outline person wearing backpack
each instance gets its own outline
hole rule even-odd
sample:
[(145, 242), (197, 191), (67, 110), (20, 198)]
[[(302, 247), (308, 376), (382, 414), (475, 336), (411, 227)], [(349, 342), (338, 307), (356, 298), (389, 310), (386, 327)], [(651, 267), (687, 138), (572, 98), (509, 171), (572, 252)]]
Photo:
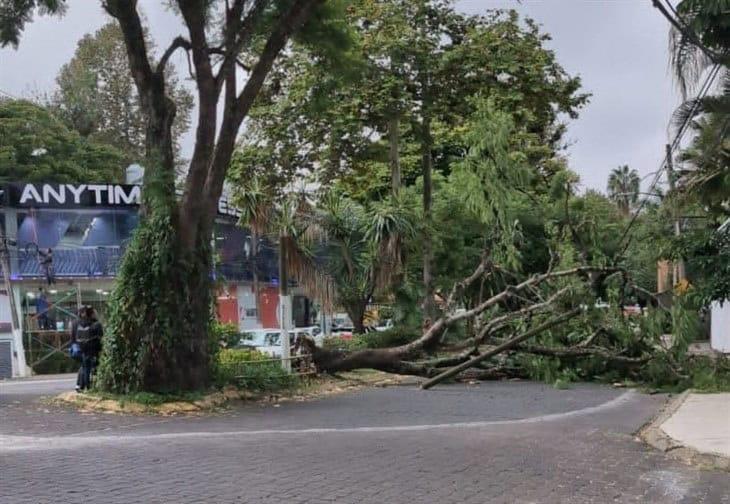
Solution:
[(79, 370), (77, 381), (76, 390), (78, 392), (86, 390), (90, 387), (92, 375), (96, 367), (101, 350), (101, 339), (103, 335), (103, 329), (101, 323), (97, 320), (94, 310), (91, 306), (86, 306), (81, 309), (79, 313), (79, 317), (72, 327), (72, 341), (79, 346), (81, 353), (81, 366)]

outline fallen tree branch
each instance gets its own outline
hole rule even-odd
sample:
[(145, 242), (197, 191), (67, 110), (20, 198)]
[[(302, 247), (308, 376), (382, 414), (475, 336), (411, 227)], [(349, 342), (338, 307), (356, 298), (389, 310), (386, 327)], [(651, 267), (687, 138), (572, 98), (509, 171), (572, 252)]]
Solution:
[(607, 349), (595, 346), (589, 347), (549, 347), (537, 345), (518, 345), (515, 351), (539, 355), (559, 357), (576, 358), (595, 356), (599, 356), (609, 361), (631, 365), (637, 365), (647, 363), (651, 358), (650, 356), (634, 357), (628, 357), (609, 352)]
[(502, 344), (457, 366), (442, 373), (422, 384), (421, 388), (425, 390), (430, 388), (446, 379), (450, 378), (471, 367), (489, 358), (513, 348), (522, 342), (550, 328), (563, 323), (576, 316), (582, 311), (580, 308), (575, 308), (557, 317), (543, 323), (532, 329), (514, 337)]
[[(503, 291), (472, 308), (458, 313), (453, 309), (429, 326), (425, 327), (421, 336), (410, 343), (390, 348), (370, 349), (351, 352), (335, 351), (317, 347), (311, 339), (307, 338), (301, 343), (312, 354), (313, 362), (320, 371), (329, 373), (362, 368), (370, 368), (388, 372), (402, 373), (404, 368), (412, 367), (413, 374), (430, 376), (431, 372), (430, 368), (411, 362), (425, 352), (430, 352), (441, 346), (443, 332), (461, 320), (478, 316), (488, 309), (509, 299), (514, 295), (551, 279), (577, 275), (585, 276), (589, 272), (600, 272), (606, 274), (623, 271), (619, 268), (601, 268), (586, 266), (535, 275), (520, 283), (506, 287)], [(555, 303), (570, 287), (564, 287), (544, 301), (523, 308), (495, 318), (482, 328), (484, 338), (472, 339), (468, 346), (462, 346), (460, 350), (476, 347), (485, 338), (499, 328), (505, 327), (509, 321), (541, 311)], [(492, 265), (484, 258), (472, 274), (453, 288), (450, 296), (452, 300), (456, 298), (460, 289), (473, 283), (483, 276), (488, 269), (492, 269)]]

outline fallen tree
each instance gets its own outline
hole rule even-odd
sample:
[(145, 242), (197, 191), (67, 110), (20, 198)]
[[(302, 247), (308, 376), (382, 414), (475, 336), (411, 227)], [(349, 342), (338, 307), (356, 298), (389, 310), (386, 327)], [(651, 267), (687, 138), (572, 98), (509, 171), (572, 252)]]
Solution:
[[(468, 310), (457, 310), (464, 293), (474, 284), (488, 278), (501, 270), (485, 256), (471, 275), (454, 285), (446, 301), (444, 313), (432, 323), (427, 323), (419, 336), (409, 343), (388, 348), (376, 348), (348, 351), (317, 347), (312, 340), (303, 341), (303, 347), (311, 354), (313, 363), (320, 372), (333, 373), (361, 368), (370, 368), (393, 373), (421, 376), (429, 379), (422, 387), (427, 388), (445, 379), (457, 376), (479, 379), (514, 377), (525, 377), (525, 371), (504, 361), (504, 354), (522, 353), (563, 358), (581, 358), (600, 357), (614, 364), (626, 367), (638, 366), (647, 362), (649, 355), (626, 355), (627, 349), (598, 344), (599, 337), (608, 332), (601, 328), (591, 331), (589, 336), (572, 345), (557, 347), (526, 343), (542, 334), (590, 311), (591, 305), (584, 296), (576, 296), (576, 289), (594, 288), (596, 277), (603, 281), (618, 274), (626, 285), (628, 275), (622, 268), (581, 266), (536, 274), (520, 281), (516, 275), (508, 275), (513, 281), (500, 291), (477, 303)], [(474, 335), (457, 343), (446, 344), (443, 337), (448, 328), (470, 319), (477, 330)], [(496, 336), (506, 332), (512, 335), (501, 339)]]

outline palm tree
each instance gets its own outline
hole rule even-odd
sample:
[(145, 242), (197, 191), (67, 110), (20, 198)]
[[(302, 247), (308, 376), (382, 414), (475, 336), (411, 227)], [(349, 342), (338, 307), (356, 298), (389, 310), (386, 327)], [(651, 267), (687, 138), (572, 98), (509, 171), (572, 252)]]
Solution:
[(310, 235), (315, 237), (324, 272), (331, 281), (335, 302), (346, 310), (353, 323), (355, 333), (364, 333), (364, 317), (368, 304), (375, 293), (390, 288), (398, 278), (403, 266), (402, 242), (415, 236), (414, 212), (402, 197), (394, 196), (386, 200), (372, 203), (368, 208), (335, 192), (329, 192), (319, 200), (309, 220)]
[(236, 202), (242, 212), (241, 223), (250, 227), (257, 240), (264, 236), (278, 244), (279, 266), (280, 302), (286, 305), (288, 297), (288, 279), (292, 278), (312, 297), (320, 301), (325, 307), (342, 306), (351, 318), (356, 333), (364, 332), (364, 317), (367, 305), (376, 291), (389, 287), (402, 267), (401, 239), (414, 236), (414, 217), (404, 198), (396, 197), (365, 207), (334, 191), (326, 192), (313, 201), (309, 196), (301, 193), (291, 193), (275, 196), (273, 192), (252, 178), (239, 186)]
[(636, 169), (629, 169), (628, 165), (623, 165), (613, 170), (609, 176), (608, 183), (608, 188), (609, 198), (615, 202), (624, 217), (629, 217), (632, 208), (638, 200), (640, 185), (640, 179)]
[(679, 170), (678, 189), (681, 195), (698, 201), (714, 213), (726, 216), (729, 212), (726, 206), (730, 198), (730, 136), (728, 132), (730, 128), (729, 114), (710, 113), (692, 122), (696, 134), (690, 146), (681, 153), (680, 159), (689, 165), (689, 169)]
[(674, 72), (676, 81), (686, 100), (691, 91), (696, 87), (705, 70), (716, 64), (722, 66), (722, 71), (726, 73), (730, 56), (730, 29), (727, 23), (727, 14), (730, 10), (730, 0), (681, 0), (672, 13), (676, 20), (670, 30), (670, 62)]
[[(730, 199), (730, 171), (728, 137), (730, 129), (730, 73), (728, 69), (730, 62), (730, 26), (727, 22), (727, 14), (730, 10), (730, 0), (683, 0), (677, 5), (675, 14), (678, 22), (670, 30), (671, 64), (675, 72), (675, 78), (686, 101), (675, 111), (673, 122), (677, 131), (688, 123), (696, 134), (691, 146), (680, 155), (680, 160), (687, 162), (691, 168), (680, 172), (678, 188), (681, 193), (717, 209)], [(709, 95), (706, 89), (702, 95), (688, 99), (688, 94), (696, 88), (702, 77), (709, 67), (719, 78), (718, 94)]]

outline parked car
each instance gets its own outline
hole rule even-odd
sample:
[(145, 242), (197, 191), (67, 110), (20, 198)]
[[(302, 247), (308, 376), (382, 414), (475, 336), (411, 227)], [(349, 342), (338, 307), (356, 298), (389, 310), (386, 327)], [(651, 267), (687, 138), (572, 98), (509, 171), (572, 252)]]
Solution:
[(388, 330), (394, 327), (393, 321), (390, 319), (380, 320), (379, 322), (375, 327), (374, 325), (374, 330), (378, 332), (383, 332)]
[[(275, 358), (281, 356), (281, 330), (277, 328), (259, 329), (251, 330), (246, 332), (246, 337), (240, 340), (239, 347), (253, 348), (265, 354)], [(289, 332), (290, 343), (290, 347), (293, 348), (297, 338), (304, 336), (309, 336), (313, 338), (317, 344), (321, 345), (322, 339), (321, 331), (316, 327), (306, 327), (304, 328), (296, 328)]]

